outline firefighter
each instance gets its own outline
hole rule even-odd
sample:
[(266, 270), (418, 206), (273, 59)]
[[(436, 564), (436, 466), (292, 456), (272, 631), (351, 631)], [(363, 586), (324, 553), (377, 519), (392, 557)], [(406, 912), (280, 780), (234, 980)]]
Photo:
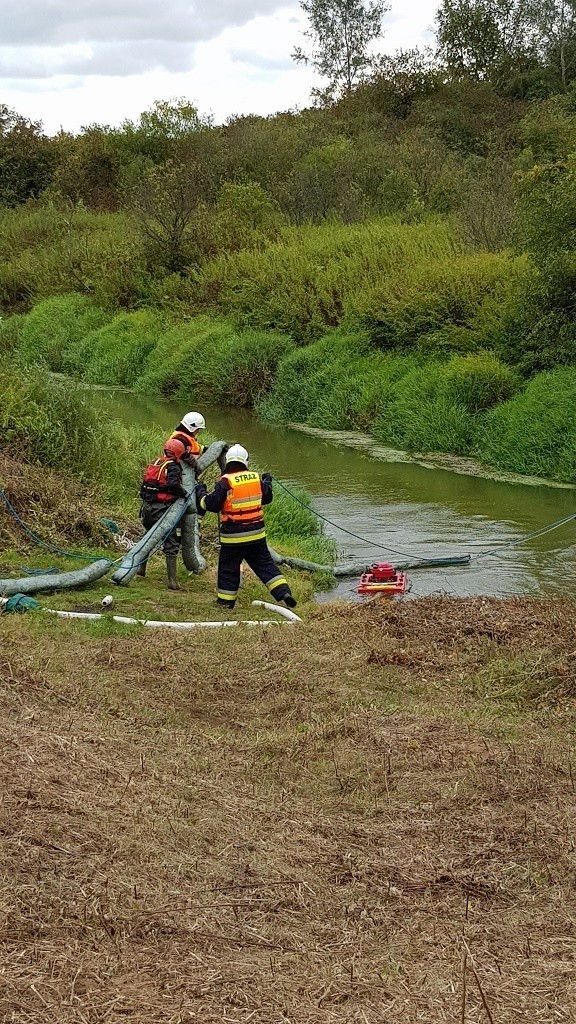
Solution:
[(241, 444), (234, 444), (227, 450), (225, 472), (217, 482), (212, 492), (208, 494), (205, 484), (199, 483), (196, 487), (197, 506), (199, 514), (209, 511), (220, 514), (220, 546), (217, 581), (217, 606), (233, 610), (239, 589), (241, 564), (244, 560), (266, 586), (277, 601), (282, 601), (291, 609), (297, 605), (286, 580), (274, 562), (267, 545), (262, 506), (272, 502), (272, 477), (265, 472), (261, 478), (258, 473), (248, 469), (249, 454)]
[(201, 413), (195, 412), (188, 412), (182, 419), (176, 428), (170, 436), (170, 440), (174, 439), (182, 442), (185, 448), (185, 453), (183, 457), (183, 461), (195, 468), (196, 461), (206, 448), (198, 442), (197, 437), (200, 431), (205, 429), (205, 420)]
[[(181, 461), (186, 451), (184, 443), (178, 439), (170, 438), (165, 444), (163, 456), (157, 459), (147, 467), (140, 489), (140, 496), (142, 503), (140, 514), (145, 530), (150, 530), (164, 513), (168, 505), (180, 498), (187, 498), (188, 494), (182, 486), (182, 468)], [(163, 546), (166, 562), (168, 590), (180, 590), (177, 578), (177, 556), (180, 545), (179, 535), (174, 529), (164, 541)], [(138, 575), (145, 576), (147, 561), (143, 561), (137, 571)]]

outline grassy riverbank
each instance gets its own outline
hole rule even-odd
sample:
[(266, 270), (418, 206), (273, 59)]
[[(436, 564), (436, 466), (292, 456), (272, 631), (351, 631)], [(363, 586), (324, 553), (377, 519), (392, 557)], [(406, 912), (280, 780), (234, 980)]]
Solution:
[[(160, 453), (166, 435), (155, 426), (148, 429), (130, 428), (107, 418), (104, 423), (83, 392), (68, 380), (56, 380), (39, 368), (16, 372), (5, 364), (0, 367), (0, 387), (4, 396), (0, 435), (0, 485), (13, 510), (0, 501), (0, 576), (22, 577), (22, 564), (37, 569), (57, 565), (63, 572), (84, 565), (82, 559), (66, 557), (61, 551), (117, 559), (123, 551), (114, 545), (113, 536), (101, 523), (103, 517), (116, 521), (120, 531), (134, 541), (141, 536), (138, 491), (144, 467)], [(190, 578), (181, 566), (184, 594), (170, 595), (165, 589), (164, 569), (161, 556), (152, 559), (150, 577), (118, 592), (117, 607), (130, 616), (181, 619), (218, 617), (212, 607), (218, 547), (216, 517), (206, 516), (202, 528), (202, 545), (210, 565), (204, 575)], [(280, 551), (326, 564), (333, 560), (334, 543), (324, 537), (318, 520), (306, 506), (306, 495), (300, 492), (301, 505), (283, 491), (276, 492), (266, 515), (268, 537)], [(96, 611), (111, 585), (107, 577), (79, 595), (70, 591), (55, 596), (50, 602), (53, 607), (73, 609), (80, 603)], [(267, 593), (248, 572), (236, 615), (246, 619), (251, 598), (266, 599)], [(313, 597), (313, 583), (308, 576), (296, 583), (296, 595), (303, 602)], [(217, 470), (214, 466), (204, 477), (209, 486), (216, 480)], [(25, 527), (55, 550), (47, 549), (33, 540)], [(317, 578), (315, 586), (327, 581)]]
[(2, 694), (3, 963), (2, 1016), (16, 1022), (59, 1024), (135, 1021), (144, 1024), (199, 1020), (202, 1024), (359, 1021), (438, 1022), (488, 1019), (483, 1001), (497, 1024), (529, 1024), (573, 1019), (576, 1003), (570, 967), (573, 947), (574, 675), (574, 602), (433, 599), (318, 609), (304, 627), (189, 637), (139, 631), (137, 641), (30, 614), (3, 619), (4, 684)]
[(572, 413), (576, 391), (576, 370), (560, 355), (541, 373), (526, 365), (527, 343), (517, 317), (524, 302), (523, 291), (533, 272), (524, 256), (458, 253), (456, 242), (442, 223), (400, 225), (383, 222), (370, 228), (313, 229), (283, 239), (261, 253), (238, 254), (214, 264), (210, 286), (205, 282), (198, 314), (183, 319), (177, 308), (114, 313), (75, 293), (46, 299), (26, 314), (0, 322), (0, 351), (23, 367), (40, 367), (74, 376), (87, 383), (127, 387), (201, 406), (204, 402), (253, 408), (263, 417), (280, 422), (298, 422), (320, 428), (366, 430), (388, 447), (470, 456), (494, 469), (568, 482), (576, 481), (576, 429)]

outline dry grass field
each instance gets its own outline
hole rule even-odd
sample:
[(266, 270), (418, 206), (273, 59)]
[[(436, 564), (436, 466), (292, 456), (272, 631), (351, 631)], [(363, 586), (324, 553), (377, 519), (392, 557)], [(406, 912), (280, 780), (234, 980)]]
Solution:
[(201, 1024), (417, 1024), (549, 1024), (576, 1019), (575, 809), (576, 602), (431, 598), (402, 603), (320, 607), (305, 626), (183, 634), (79, 625), (34, 614), (1, 617), (1, 763), (0, 1020), (19, 1024), (173, 1024), (192, 1021)]

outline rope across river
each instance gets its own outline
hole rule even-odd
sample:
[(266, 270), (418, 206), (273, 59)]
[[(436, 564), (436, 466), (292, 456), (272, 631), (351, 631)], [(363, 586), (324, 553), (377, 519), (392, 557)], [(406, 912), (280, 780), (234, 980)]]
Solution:
[(309, 505), (277, 478), (273, 477), (274, 481), (297, 503), (306, 508), (320, 520), (343, 533), (372, 547), (413, 560), (409, 565), (398, 566), (398, 568), (414, 568), (438, 565), (463, 564), (489, 556), (497, 557), (500, 552), (517, 545), (544, 535), (576, 519), (576, 513), (558, 519), (547, 525), (522, 536), (511, 541), (500, 544), (490, 549), (471, 554), (448, 556), (443, 559), (431, 559), (387, 546), (359, 535), (343, 527), (324, 516)]

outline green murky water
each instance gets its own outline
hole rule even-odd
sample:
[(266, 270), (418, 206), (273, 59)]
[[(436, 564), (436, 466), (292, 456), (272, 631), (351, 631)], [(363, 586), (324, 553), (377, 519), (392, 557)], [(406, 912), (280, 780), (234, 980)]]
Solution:
[[(507, 543), (576, 511), (576, 489), (489, 479), (438, 467), (426, 459), (426, 466), (408, 461), (388, 461), (403, 458), (402, 453), (391, 453), (364, 435), (314, 432), (260, 422), (249, 411), (201, 406), (209, 430), (214, 436), (245, 444), (259, 468), (268, 470), (287, 485), (304, 485), (313, 497), (313, 508), (339, 527), (364, 539), (358, 540), (332, 525), (325, 528), (336, 540), (343, 560), (371, 561), (473, 554), (472, 563), (466, 567), (447, 567), (409, 572), (414, 596), (442, 592), (454, 595), (511, 595), (576, 594), (576, 520), (544, 536), (501, 551), (497, 557), (479, 557), (483, 550)], [(96, 398), (114, 417), (143, 426), (153, 424), (172, 430), (186, 410), (181, 403), (163, 402), (124, 392), (96, 392)], [(325, 597), (355, 597), (354, 580), (344, 580)]]

